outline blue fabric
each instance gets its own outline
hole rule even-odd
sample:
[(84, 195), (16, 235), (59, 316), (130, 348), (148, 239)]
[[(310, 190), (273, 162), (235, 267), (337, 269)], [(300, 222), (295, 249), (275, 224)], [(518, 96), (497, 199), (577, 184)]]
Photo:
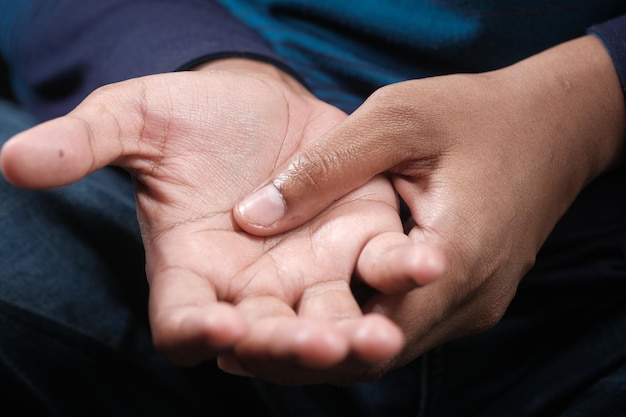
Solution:
[[(380, 86), (401, 80), (445, 73), (482, 71), (506, 65), (564, 40), (584, 34), (591, 27), (626, 13), (626, 4), (619, 0), (519, 0), (506, 2), (495, 0), (470, 1), (462, 0), (342, 0), (223, 0), (216, 2), (205, 0), (110, 0), (99, 2), (72, 0), (7, 0), (0, 3), (0, 53), (9, 64), (18, 99), (41, 120), (67, 113), (96, 87), (126, 78), (189, 67), (192, 63), (227, 55), (244, 55), (269, 60), (283, 66), (286, 59), (321, 98), (349, 111), (358, 106), (367, 95)], [(615, 21), (602, 32), (619, 68), (626, 68), (623, 51), (626, 29), (624, 21)], [(263, 37), (257, 35), (215, 3), (222, 3)]]
[(5, 0), (0, 3), (0, 53), (8, 63), (16, 96), (21, 103), (41, 120), (47, 119), (67, 113), (95, 88), (117, 81), (149, 74), (174, 71), (191, 63), (222, 55), (250, 55), (280, 63), (274, 52), (253, 32), (230, 16), (224, 9), (214, 2), (203, 0), (172, 1), (168, 0), (111, 0), (92, 2), (77, 0), (39, 0), (35, 1)]
[(589, 27), (626, 12), (626, 3), (618, 0), (589, 1), (575, 0), (474, 1), (458, 0), (435, 1), (391, 0), (387, 1), (367, 0), (219, 0), (234, 14), (259, 32), (290, 65), (303, 75), (307, 83), (317, 96), (350, 112), (378, 87), (403, 80), (450, 73), (484, 71), (506, 66), (561, 42), (585, 34)]

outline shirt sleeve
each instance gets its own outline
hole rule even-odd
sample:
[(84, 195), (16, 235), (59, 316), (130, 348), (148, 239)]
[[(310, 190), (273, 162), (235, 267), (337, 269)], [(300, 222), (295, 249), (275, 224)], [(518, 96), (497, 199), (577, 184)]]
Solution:
[(612, 59), (622, 86), (623, 91), (626, 93), (626, 15), (622, 15), (601, 24), (593, 26), (589, 29), (589, 33), (594, 34), (602, 40)]
[(200, 62), (226, 56), (245, 56), (267, 61), (287, 69), (283, 62), (258, 35), (236, 19), (217, 3), (207, 0), (117, 0), (97, 1), (71, 0), (5, 0), (0, 3), (0, 53), (7, 64), (15, 98), (42, 120), (62, 115), (72, 109), (87, 95), (99, 86), (139, 76), (187, 69)]

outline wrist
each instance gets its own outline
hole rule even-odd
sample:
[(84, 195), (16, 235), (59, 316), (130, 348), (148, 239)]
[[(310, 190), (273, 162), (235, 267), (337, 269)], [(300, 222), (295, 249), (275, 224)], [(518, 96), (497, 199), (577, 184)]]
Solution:
[(626, 115), (623, 90), (610, 56), (599, 39), (593, 36), (586, 36), (560, 45), (504, 69), (511, 97), (521, 97), (533, 110), (535, 117), (531, 122), (550, 136), (544, 136), (543, 149), (559, 159), (562, 165), (572, 167), (568, 174), (578, 178), (582, 186), (616, 164), (623, 151), (626, 128)]
[(275, 66), (269, 63), (250, 58), (238, 57), (225, 57), (204, 62), (193, 68), (194, 71), (213, 71), (217, 70), (240, 71), (249, 71), (273, 74), (280, 70)]
[(257, 76), (266, 77), (270, 79), (284, 84), (297, 91), (309, 93), (302, 83), (292, 75), (277, 66), (267, 62), (251, 58), (239, 57), (227, 57), (205, 62), (193, 68), (191, 70), (202, 72), (225, 71)]

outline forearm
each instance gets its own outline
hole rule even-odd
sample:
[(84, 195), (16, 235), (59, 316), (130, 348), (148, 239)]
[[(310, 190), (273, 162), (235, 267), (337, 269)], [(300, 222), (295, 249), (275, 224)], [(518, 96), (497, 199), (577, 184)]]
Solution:
[[(624, 95), (612, 61), (602, 43), (595, 36), (587, 36), (562, 44), (501, 70), (485, 74), (493, 88), (501, 89), (503, 102), (492, 103), (493, 108), (508, 108), (507, 113), (512, 116), (506, 120), (513, 137), (503, 137), (498, 145), (500, 154), (506, 156), (506, 171), (518, 172), (521, 177), (528, 176), (536, 178), (532, 210), (541, 215), (536, 218), (536, 235), (541, 243), (559, 219), (586, 185), (615, 164), (622, 152), (626, 127), (625, 116)], [(517, 193), (527, 193), (521, 185)]]
[(73, 0), (44, 0), (33, 2), (10, 0), (0, 5), (1, 25), (0, 51), (9, 64), (18, 99), (41, 118), (45, 119), (66, 113), (76, 105), (88, 94), (99, 86), (126, 79), (149, 74), (174, 71), (217, 56), (234, 55), (256, 56), (279, 62), (278, 58), (257, 35), (235, 19), (219, 5), (207, 0), (187, 0), (176, 2), (160, 0), (113, 0), (105, 2), (88, 2)]
[[(568, 167), (567, 176), (571, 177), (573, 185), (584, 185), (612, 166), (618, 158), (624, 145), (626, 118), (623, 91), (612, 60), (602, 43), (595, 36), (587, 36), (557, 46), (503, 70), (512, 97), (527, 106), (537, 107), (534, 111), (536, 118), (529, 122), (529, 149), (544, 150), (557, 166)], [(541, 138), (542, 135), (532, 135), (533, 128), (547, 129), (554, 141), (549, 142), (533, 143), (532, 138)]]

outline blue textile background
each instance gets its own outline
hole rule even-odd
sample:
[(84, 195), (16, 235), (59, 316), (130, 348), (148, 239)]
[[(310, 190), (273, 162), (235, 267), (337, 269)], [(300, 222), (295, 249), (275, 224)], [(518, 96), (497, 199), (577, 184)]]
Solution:
[(458, 72), (480, 72), (508, 65), (563, 41), (585, 34), (588, 28), (626, 11), (626, 3), (618, 0), (517, 0), (511, 1), (489, 0), (237, 0), (219, 0), (234, 14), (259, 32), (305, 79), (311, 89), (321, 98), (350, 111), (375, 89), (386, 84), (408, 79)]

